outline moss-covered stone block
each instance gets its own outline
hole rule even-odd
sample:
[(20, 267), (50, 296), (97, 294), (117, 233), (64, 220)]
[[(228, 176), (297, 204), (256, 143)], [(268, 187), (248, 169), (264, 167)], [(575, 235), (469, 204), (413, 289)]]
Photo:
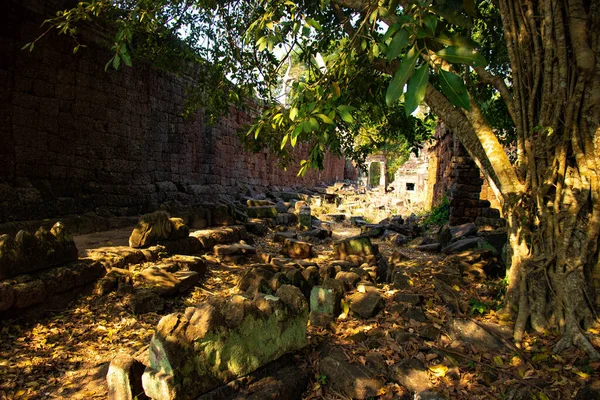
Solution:
[(306, 333), (308, 317), (308, 303), (298, 288), (288, 285), (282, 285), (273, 296), (258, 293), (253, 301), (238, 295), (224, 301), (216, 300), (188, 308), (184, 313), (171, 314), (162, 318), (152, 339), (149, 350), (150, 364), (143, 376), (143, 384), (146, 395), (156, 400), (190, 399), (251, 372), (286, 353), (297, 351), (306, 345)]
[(336, 242), (334, 245), (334, 250), (337, 257), (342, 260), (346, 259), (349, 256), (357, 256), (364, 257), (373, 255), (377, 254), (373, 246), (369, 237), (363, 236), (357, 236)]
[(248, 206), (247, 213), (250, 218), (273, 218), (277, 217), (278, 213), (276, 206), (254, 206), (249, 208)]

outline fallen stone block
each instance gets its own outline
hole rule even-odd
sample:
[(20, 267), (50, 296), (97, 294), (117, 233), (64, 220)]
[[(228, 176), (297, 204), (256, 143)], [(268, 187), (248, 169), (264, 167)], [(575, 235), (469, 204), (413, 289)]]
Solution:
[(267, 234), (268, 232), (268, 225), (264, 220), (258, 219), (253, 219), (246, 222), (245, 225), (247, 232), (254, 234), (258, 236), (263, 236)]
[(360, 317), (366, 319), (374, 317), (384, 306), (384, 300), (380, 294), (371, 292), (369, 293), (364, 293), (358, 292), (349, 296), (347, 299), (351, 311)]
[(323, 219), (327, 220), (325, 221), (336, 222), (341, 222), (345, 220), (346, 219), (346, 215), (345, 214), (337, 213), (331, 213), (323, 215)]
[(213, 250), (215, 255), (218, 256), (246, 255), (256, 254), (256, 248), (243, 243), (235, 243), (237, 244), (221, 245), (216, 245)]
[(276, 204), (272, 202), (273, 201), (262, 199), (250, 199), (246, 200), (247, 207), (254, 207), (269, 206), (273, 206)]
[(221, 227), (196, 231), (191, 233), (190, 236), (199, 242), (202, 249), (209, 250), (218, 244), (229, 244), (241, 241), (246, 232), (245, 226), (235, 225), (233, 226)]
[[(166, 269), (170, 272), (183, 271), (190, 271), (197, 272), (200, 277), (203, 277), (207, 270), (207, 263), (202, 257), (181, 255), (175, 255), (161, 260), (161, 267)], [(172, 267), (167, 267), (168, 265), (172, 265)]]
[(164, 310), (165, 303), (163, 298), (159, 294), (154, 291), (150, 289), (139, 289), (133, 293), (129, 299), (128, 305), (135, 314), (144, 314), (152, 312), (159, 313)]
[(305, 279), (311, 287), (318, 285), (321, 279), (320, 278), (319, 269), (317, 266), (311, 265), (306, 267), (305, 268), (302, 272), (302, 274)]
[(130, 355), (122, 353), (117, 355), (111, 362), (107, 374), (108, 400), (127, 400), (140, 399), (145, 396), (143, 391), (141, 378), (145, 368), (143, 364)]
[(345, 239), (334, 243), (334, 250), (337, 258), (344, 260), (350, 256), (356, 256), (363, 257), (373, 255), (377, 254), (376, 253), (369, 237), (358, 236), (351, 238)]
[(280, 287), (287, 284), (291, 284), (291, 283), (287, 277), (283, 272), (278, 272), (273, 275), (273, 277), (268, 281), (268, 285), (272, 292), (276, 292)]
[(196, 400), (237, 400), (246, 399), (251, 400), (274, 399), (300, 399), (308, 384), (308, 376), (305, 370), (296, 366), (292, 357), (284, 356), (279, 359), (268, 364), (258, 369), (252, 373), (202, 395)]
[(296, 192), (290, 192), (282, 191), (284, 192), (280, 192), (278, 197), (285, 201), (299, 200), (300, 199), (300, 195)]
[(308, 315), (308, 304), (299, 289), (285, 284), (272, 296), (258, 295), (253, 301), (237, 296), (224, 302), (205, 303), (189, 308), (183, 313), (170, 314), (160, 320), (150, 345), (150, 364), (142, 378), (145, 394), (156, 400), (191, 399), (249, 373), (287, 353), (297, 351), (305, 346)]
[[(481, 351), (502, 351), (506, 349), (506, 346), (499, 337), (501, 335), (495, 335), (473, 321), (462, 319), (454, 319), (448, 322), (448, 332), (451, 338), (455, 341), (461, 342), (466, 345), (471, 345)], [(496, 329), (500, 332), (500, 327)]]
[(255, 206), (247, 208), (247, 213), (250, 218), (273, 218), (277, 217), (278, 213), (276, 206)]
[(310, 238), (314, 238), (322, 240), (326, 239), (332, 236), (332, 231), (328, 229), (317, 228), (304, 232), (300, 233), (300, 237), (305, 238), (305, 237)]
[(78, 251), (72, 237), (61, 222), (57, 222), (49, 231), (42, 226), (33, 234), (22, 230), (18, 232), (14, 238), (8, 234), (0, 235), (0, 279), (5, 279), (68, 263), (78, 259)]
[(141, 248), (150, 246), (160, 241), (171, 240), (176, 240), (184, 238), (189, 235), (189, 228), (183, 222), (182, 218), (170, 218), (168, 213), (162, 211), (159, 211), (141, 216), (129, 239), (129, 246), (135, 248)]
[(15, 298), (14, 288), (7, 282), (0, 282), (0, 311), (4, 311), (9, 309), (13, 306)]
[(353, 364), (349, 362), (343, 352), (339, 350), (334, 350), (331, 354), (323, 358), (320, 362), (319, 366), (321, 374), (326, 376), (328, 384), (335, 390), (352, 399), (365, 399), (377, 396), (379, 392), (383, 387), (383, 383), (380, 379), (376, 377), (375, 373), (366, 366), (356, 363)]
[(351, 216), (350, 219), (350, 221), (353, 226), (357, 226), (360, 227), (364, 225), (368, 224), (368, 223), (364, 218), (363, 216)]
[(22, 283), (18, 283), (13, 286), (14, 296), (14, 302), (13, 307), (19, 309), (28, 307), (37, 304), (42, 303), (47, 295), (47, 291), (41, 279), (37, 279)]
[(257, 267), (249, 269), (242, 275), (238, 281), (236, 286), (239, 291), (244, 292), (250, 288), (254, 286), (260, 285), (261, 281), (268, 282), (273, 278), (274, 274), (273, 272), (263, 268), (255, 268)]
[(455, 241), (475, 235), (479, 229), (475, 223), (467, 223), (461, 225), (449, 227), (449, 232), (451, 236), (451, 241), (455, 242)]
[(310, 319), (312, 325), (321, 326), (326, 325), (328, 321), (334, 320), (341, 312), (341, 304), (342, 294), (332, 288), (328, 288), (321, 286), (316, 286), (311, 290), (310, 301)]
[(441, 250), (441, 244), (439, 243), (434, 243), (430, 244), (423, 244), (415, 247), (415, 249), (423, 252), (434, 253), (439, 253)]
[(385, 231), (387, 227), (387, 225), (375, 224), (366, 224), (361, 226), (361, 236), (366, 236), (371, 238), (375, 238), (381, 236)]
[(456, 241), (452, 243), (448, 246), (443, 249), (442, 251), (447, 254), (451, 254), (458, 253), (463, 251), (480, 247), (480, 242), (484, 242), (484, 240), (480, 238), (476, 237), (467, 238)]
[(298, 223), (300, 227), (307, 229), (311, 229), (312, 227), (312, 219), (311, 208), (307, 206), (302, 206), (304, 207), (301, 207), (298, 213)]
[(291, 269), (286, 274), (287, 279), (290, 281), (290, 284), (300, 289), (303, 294), (306, 298), (309, 298), (312, 287), (309, 283), (305, 278), (301, 271), (297, 269)]
[(185, 293), (200, 282), (200, 277), (198, 273), (193, 271), (178, 271), (173, 273), (173, 275), (179, 282), (177, 286), (179, 293)]
[(275, 221), (274, 221), (276, 225), (281, 225), (288, 226), (296, 224), (298, 221), (298, 217), (294, 214), (286, 212), (282, 212), (284, 213), (280, 213), (275, 217)]
[(347, 271), (341, 271), (336, 274), (335, 279), (339, 281), (343, 282), (345, 291), (349, 291), (353, 290), (355, 286), (362, 278), (355, 272)]
[(286, 232), (279, 232), (275, 233), (273, 238), (274, 242), (279, 243), (283, 243), (287, 239), (297, 239), (297, 235), (293, 232), (289, 231), (284, 231)]
[(427, 370), (421, 361), (417, 359), (405, 359), (392, 367), (394, 377), (394, 381), (400, 384), (412, 392), (416, 392), (418, 393), (428, 389), (432, 386), (429, 380)]
[(135, 284), (138, 286), (143, 286), (151, 289), (155, 292), (163, 296), (172, 296), (179, 293), (179, 287), (180, 281), (173, 274), (158, 266), (151, 266), (141, 271), (135, 278)]
[(312, 257), (312, 244), (288, 238), (284, 241), (282, 249), (282, 254), (283, 254), (295, 259), (304, 259)]

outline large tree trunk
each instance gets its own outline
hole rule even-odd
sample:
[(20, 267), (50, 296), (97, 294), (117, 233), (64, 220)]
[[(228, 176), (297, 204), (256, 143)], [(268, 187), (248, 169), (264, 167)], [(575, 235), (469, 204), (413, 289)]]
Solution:
[(481, 68), (476, 69), (482, 80), (496, 87), (506, 102), (517, 129), (518, 163), (512, 167), (476, 104), (471, 103), (471, 111), (463, 112), (454, 107), (431, 86), (427, 90), (426, 101), (456, 134), (482, 170), (501, 201), (508, 221), (511, 256), (506, 310), (515, 318), (514, 338), (519, 342), (528, 326), (539, 333), (557, 329), (562, 335), (554, 350), (560, 351), (574, 344), (582, 348), (593, 358), (600, 358), (600, 354), (590, 343), (585, 330), (598, 321), (595, 311), (596, 302), (591, 281), (594, 271), (600, 276), (599, 246), (600, 218), (600, 62), (599, 58), (600, 2), (584, 2), (580, 0), (498, 0), (511, 64), (511, 88)]
[(600, 122), (598, 50), (598, 4), (593, 11), (580, 0), (556, 0), (534, 1), (500, 0), (499, 4), (511, 63), (514, 116), (518, 134), (518, 170), (526, 189), (521, 196), (505, 201), (505, 209), (508, 219), (512, 259), (507, 297), (508, 311), (516, 310), (515, 339), (519, 342), (528, 325), (537, 332), (545, 332), (550, 328), (557, 328), (563, 335), (554, 350), (560, 351), (573, 344), (580, 346), (596, 359), (600, 356), (585, 336), (585, 330), (596, 322), (595, 301), (589, 282), (598, 261), (598, 241), (600, 226)]

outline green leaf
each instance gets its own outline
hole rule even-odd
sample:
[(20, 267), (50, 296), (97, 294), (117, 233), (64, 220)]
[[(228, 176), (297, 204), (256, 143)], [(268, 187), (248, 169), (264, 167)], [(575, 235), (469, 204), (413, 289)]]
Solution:
[(113, 59), (112, 65), (115, 70), (118, 70), (120, 66), (121, 60), (121, 56), (118, 54), (116, 54)]
[(445, 48), (435, 53), (439, 56), (452, 63), (457, 63), (468, 64), (476, 67), (480, 66), (485, 67), (487, 64), (487, 62), (483, 56), (471, 48), (465, 47), (450, 46)]
[(302, 130), (306, 133), (310, 133), (311, 131), (311, 123), (310, 125), (309, 121), (305, 121), (300, 125), (302, 126)]
[(378, 43), (375, 43), (372, 45), (371, 52), (373, 56), (373, 57), (377, 58), (379, 56), (380, 52), (379, 46)]
[(339, 105), (337, 108), (338, 112), (342, 119), (344, 121), (348, 123), (354, 123), (354, 119), (351, 113), (356, 108), (348, 105)]
[(132, 65), (131, 57), (127, 51), (126, 45), (124, 43), (121, 47), (121, 58), (122, 58), (125, 65), (131, 67)]
[(400, 29), (395, 35), (392, 40), (388, 48), (387, 55), (388, 62), (400, 55), (401, 51), (408, 45), (409, 36), (408, 32), (404, 29)]
[(387, 42), (387, 40), (391, 38), (400, 28), (400, 24), (395, 23), (395, 24), (390, 25), (383, 38), (382, 39), (383, 42)]
[(443, 92), (454, 105), (468, 110), (470, 109), (469, 98), (463, 79), (451, 72), (440, 70), (439, 75), (441, 88)]
[(427, 85), (429, 80), (429, 68), (427, 64), (425, 64), (416, 69), (414, 74), (408, 84), (404, 107), (407, 117), (413, 112), (424, 99)]
[(354, 118), (352, 116), (348, 111), (344, 111), (340, 110), (339, 113), (343, 121), (347, 122), (348, 123), (352, 123), (354, 122)]
[[(470, 29), (473, 25), (472, 19), (470, 17), (466, 16), (461, 13), (462, 10), (458, 10), (449, 4), (434, 5), (430, 9), (438, 15), (446, 20), (452, 24), (457, 25), (464, 28)], [(458, 7), (462, 8), (462, 4)]]
[(319, 129), (319, 124), (317, 120), (313, 117), (312, 116), (309, 120), (309, 122), (310, 126), (313, 131), (318, 131)]
[(432, 35), (435, 35), (435, 33), (437, 26), (438, 22), (438, 18), (436, 16), (429, 14), (423, 18), (423, 22), (424, 24), (429, 30)]
[(306, 18), (306, 22), (311, 26), (317, 30), (322, 30), (322, 28), (320, 24), (315, 20), (312, 18)]
[(477, 47), (477, 43), (468, 37), (457, 34), (452, 34), (446, 31), (442, 31), (433, 39), (436, 41), (445, 45), (452, 46), (457, 46), (473, 48)]
[(323, 114), (320, 113), (315, 115), (320, 118), (324, 123), (329, 124), (333, 124), (334, 122), (333, 120), (326, 115), (324, 114)]
[(401, 62), (400, 66), (396, 72), (386, 91), (386, 104), (389, 106), (399, 99), (403, 92), (404, 86), (412, 74), (418, 57), (418, 53), (414, 45)]

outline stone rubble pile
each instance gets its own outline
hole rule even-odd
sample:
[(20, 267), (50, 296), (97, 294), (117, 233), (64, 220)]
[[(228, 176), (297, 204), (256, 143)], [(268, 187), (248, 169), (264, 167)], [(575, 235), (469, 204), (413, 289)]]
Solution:
[(0, 236), (0, 319), (19, 317), (39, 317), (47, 310), (59, 310), (82, 293), (91, 289), (91, 285), (104, 274), (104, 269), (100, 263), (88, 259), (78, 260), (78, 251), (72, 237), (62, 223), (56, 222), (49, 231), (41, 226), (34, 235), (26, 231), (19, 231), (15, 238), (7, 234)]
[[(0, 317), (58, 297), (68, 298), (63, 293), (96, 282), (100, 295), (119, 295), (135, 314), (166, 312), (169, 298), (179, 296), (197, 286), (215, 263), (232, 264), (242, 268), (232, 298), (216, 298), (162, 318), (145, 356), (119, 355), (112, 363), (107, 377), (110, 399), (133, 399), (143, 385), (145, 396), (155, 399), (211, 398), (208, 393), (220, 393), (227, 398), (234, 398), (236, 384), (263, 398), (268, 387), (277, 396), (300, 396), (308, 377), (296, 365), (278, 358), (301, 349), (307, 344), (307, 324), (334, 330), (337, 318), (354, 318), (366, 321), (394, 311), (422, 326), (416, 334), (421, 340), (436, 341), (443, 328), (456, 342), (496, 344), (467, 320), (450, 320), (445, 327), (431, 323), (423, 308), (424, 297), (411, 291), (414, 285), (407, 271), (422, 267), (419, 259), (407, 256), (402, 247), (443, 256), (443, 269), (435, 270), (432, 281), (440, 297), (451, 311), (466, 312), (469, 306), (455, 288), (502, 274), (501, 264), (506, 237), (505, 227), (493, 219), (433, 230), (414, 216), (404, 218), (391, 214), (372, 224), (354, 208), (346, 207), (353, 196), (360, 196), (360, 188), (343, 183), (334, 186), (297, 192), (276, 190), (261, 195), (245, 196), (222, 205), (182, 207), (180, 213), (161, 211), (141, 216), (129, 239), (130, 246), (112, 246), (88, 250), (85, 258), (77, 261), (77, 250), (60, 223), (49, 232), (40, 229), (35, 235), (20, 232), (17, 238), (0, 236), (0, 272), (11, 279), (0, 281)], [(422, 360), (408, 359), (388, 366), (378, 353), (370, 354), (364, 366), (349, 362), (338, 349), (328, 349), (321, 354), (320, 369), (328, 378), (333, 389), (349, 397), (360, 399), (377, 396), (386, 380), (396, 382), (422, 398), (444, 398), (433, 391)], [(360, 228), (360, 234), (333, 241), (331, 232), (336, 223)], [(377, 328), (357, 333), (351, 340), (368, 342), (380, 337)], [(268, 254), (257, 250), (255, 239), (267, 235), (274, 240)], [(380, 240), (397, 249), (389, 258), (379, 252)], [(400, 343), (414, 333), (398, 330), (389, 333)], [(331, 249), (332, 258), (324, 262), (316, 252), (324, 246)], [(294, 386), (273, 384), (273, 376), (290, 379)], [(32, 262), (20, 261), (24, 254), (30, 254)], [(42, 260), (43, 250), (50, 256)]]

